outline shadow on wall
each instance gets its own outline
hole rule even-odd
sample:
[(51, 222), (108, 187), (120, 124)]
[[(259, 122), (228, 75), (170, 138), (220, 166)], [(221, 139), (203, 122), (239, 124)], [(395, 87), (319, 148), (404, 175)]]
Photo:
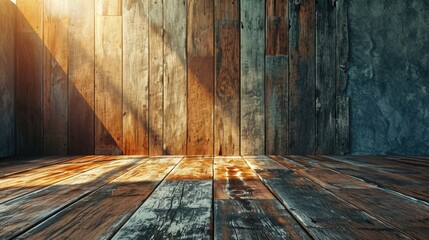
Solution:
[(350, 57), (348, 94), (351, 99), (351, 149), (353, 154), (429, 155), (429, 34), (429, 2), (416, 0), (408, 1), (392, 0), (374, 1), (367, 0), (363, 1), (351, 1), (349, 11), (350, 45)]

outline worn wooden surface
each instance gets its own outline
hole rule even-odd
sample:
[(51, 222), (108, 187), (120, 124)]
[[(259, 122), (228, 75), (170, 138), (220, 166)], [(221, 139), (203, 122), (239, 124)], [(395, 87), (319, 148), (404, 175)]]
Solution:
[(241, 155), (257, 155), (265, 153), (265, 108), (264, 75), (265, 31), (265, 5), (264, 1), (240, 0), (241, 31), (240, 33), (241, 47), (241, 92), (240, 96), (241, 102), (241, 113), (240, 132)]
[[(392, 183), (392, 177), (401, 182), (408, 178), (407, 188), (427, 189), (429, 164), (429, 159), (403, 156), (399, 157), (350, 156), (340, 157), (287, 155), (283, 156), (244, 156), (206, 157), (202, 156), (180, 157), (108, 156), (89, 155), (77, 157), (11, 158), (0, 159), (0, 169), (10, 169), (9, 175), (0, 176), (0, 238), (36, 239), (47, 238), (80, 238), (85, 237), (101, 239), (167, 238), (186, 239), (190, 238), (207, 239), (369, 239), (428, 239), (429, 202), (421, 198), (417, 199), (404, 189)], [(16, 163), (22, 163), (22, 170), (16, 168)]]
[(122, 79), (123, 91), (122, 95), (123, 101), (123, 150), (124, 154), (143, 154), (147, 155), (149, 152), (149, 143), (148, 119), (149, 99), (148, 93), (149, 81), (149, 61), (148, 57), (149, 51), (149, 32), (148, 1), (141, 1), (123, 0), (123, 81)]
[(240, 59), (240, 36), (239, 1), (232, 1), (220, 0), (215, 2), (215, 100), (214, 98), (215, 109), (214, 142), (215, 140), (214, 151), (215, 155), (240, 155)]
[(94, 95), (94, 63), (95, 59), (94, 52), (95, 48), (94, 43), (94, 39), (95, 23), (94, 19), (95, 9), (94, 0), (74, 0), (69, 2), (69, 23), (68, 48), (69, 52), (68, 61), (69, 62), (68, 73), (68, 154), (94, 154), (94, 140), (95, 128), (94, 123), (95, 119), (94, 106), (95, 102)]
[(0, 37), (0, 94), (1, 98), (0, 105), (0, 126), (2, 126), (2, 131), (0, 131), (0, 157), (15, 155), (15, 112), (14, 108), (15, 88), (15, 35), (16, 13), (16, 6), (9, 1), (0, 1), (0, 29), (2, 29), (2, 33)]

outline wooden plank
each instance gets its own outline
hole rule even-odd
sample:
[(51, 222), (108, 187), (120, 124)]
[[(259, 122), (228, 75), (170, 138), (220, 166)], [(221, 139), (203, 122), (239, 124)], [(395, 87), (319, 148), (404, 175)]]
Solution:
[(315, 17), (315, 1), (307, 0), (297, 1), (289, 0), (288, 4), (289, 8), (290, 29), (289, 36), (289, 108), (289, 138), (288, 142), (289, 146), (289, 153), (294, 154), (310, 154), (315, 152), (316, 123), (315, 118), (315, 31), (316, 24)]
[(241, 157), (237, 158), (229, 158), (231, 157), (221, 158), (218, 157), (214, 159), (214, 198), (217, 200), (240, 199), (275, 199), (271, 192), (265, 187), (256, 174)]
[(347, 73), (349, 53), (348, 19), (348, 1), (344, 0), (340, 0), (336, 2), (337, 7), (336, 16), (336, 42), (337, 46), (336, 59), (336, 127), (336, 154), (342, 155), (350, 152), (350, 140), (349, 99), (346, 95), (347, 81)]
[(215, 200), (215, 239), (311, 239), (305, 231), (301, 227), (277, 200)]
[(266, 56), (279, 56), (288, 55), (289, 30), (288, 13), (288, 0), (267, 0), (266, 3)]
[(160, 185), (117, 233), (112, 239), (122, 239), (126, 238), (133, 239), (167, 239), (176, 238), (187, 239), (191, 238), (198, 239), (211, 239), (212, 197), (212, 184), (210, 179), (203, 181), (163, 181)]
[(266, 114), (266, 150), (267, 154), (272, 154), (276, 153), (287, 154), (288, 152), (288, 73), (288, 56), (266, 56), (265, 63), (266, 68), (265, 73)]
[(68, 131), (68, 68), (68, 44), (69, 14), (68, 1), (45, 0), (44, 5), (44, 43), (45, 45), (43, 67), (43, 97), (44, 103), (43, 107), (44, 113), (44, 153), (48, 155), (59, 154), (67, 154), (68, 146), (67, 147)]
[(96, 7), (97, 5), (96, 12), (97, 16), (121, 16), (122, 14), (122, 1), (126, 1), (124, 0), (96, 0)]
[[(429, 235), (429, 230), (427, 227), (429, 224), (429, 206), (412, 200), (406, 197), (387, 191), (344, 174), (342, 174), (319, 165), (318, 162), (310, 158), (294, 156), (283, 158), (277, 158), (276, 161), (287, 166), (294, 165), (297, 172), (301, 175), (306, 177), (317, 183), (332, 193), (375, 217), (381, 221), (389, 224), (411, 238), (418, 239), (423, 239)], [(398, 208), (392, 208), (392, 206), (402, 206)]]
[[(408, 238), (396, 230), (367, 214), (325, 190), (318, 185), (307, 178), (300, 175), (291, 169), (284, 167), (281, 169), (254, 169), (262, 180), (284, 205), (306, 229), (306, 230), (313, 238), (320, 239), (380, 239), (384, 238), (393, 239), (401, 239)], [(270, 161), (274, 161), (269, 159), (263, 159), (259, 162)]]
[(85, 162), (70, 164), (66, 162), (35, 169), (10, 176), (6, 178), (0, 179), (0, 203), (6, 202), (24, 195), (71, 177), (80, 173), (99, 166), (106, 163), (105, 162), (101, 162), (83, 161)]
[(164, 85), (164, 70), (163, 62), (164, 64), (163, 51), (164, 40), (163, 23), (163, 1), (155, 0), (150, 0), (149, 5), (149, 50), (150, 54), (149, 69), (149, 101), (150, 105), (149, 118), (149, 155), (163, 155), (163, 141), (164, 135), (163, 131), (164, 115), (163, 103), (164, 95), (163, 97)]
[(122, 104), (123, 89), (122, 86), (122, 35), (117, 33), (122, 33), (122, 17), (114, 16), (103, 17), (103, 16), (96, 17), (95, 38), (95, 110), (96, 116), (95, 143), (95, 150), (96, 154), (122, 154), (123, 132), (122, 115), (123, 117)]
[(132, 168), (138, 163), (147, 160), (135, 159), (120, 159), (122, 160), (112, 162), (86, 172), (56, 183), (50, 186), (23, 196), (1, 205), (0, 212), (0, 220), (2, 223), (2, 230), (0, 233), (0, 238), (8, 239), (18, 236), (56, 213), (67, 207), (126, 172)]
[(14, 110), (15, 84), (15, 41), (16, 7), (11, 1), (0, 1), (0, 29), (2, 29), (2, 33), (0, 37), (0, 94), (1, 98), (0, 107), (0, 126), (2, 126), (2, 131), (0, 131), (0, 157), (15, 155), (15, 115)]
[(94, 154), (94, 142), (95, 128), (94, 124), (95, 118), (94, 107), (95, 103), (94, 82), (95, 74), (94, 70), (95, 58), (94, 54), (95, 22), (94, 18), (95, 10), (94, 0), (74, 0), (69, 2), (69, 33), (68, 37), (69, 51), (69, 59), (68, 76), (69, 80), (68, 87), (68, 107), (69, 111), (68, 130), (68, 154)]
[(187, 14), (185, 1), (173, 1), (163, 5), (164, 17), (164, 104), (164, 154), (171, 154), (175, 155), (186, 154), (187, 132), (187, 99), (186, 44), (186, 19)]
[(188, 92), (187, 107), (188, 111), (187, 118), (187, 155), (213, 155), (213, 147), (214, 142), (213, 138), (214, 118), (213, 114), (214, 108), (214, 28), (214, 1), (210, 0), (187, 0), (187, 62)]
[(213, 177), (213, 157), (185, 157), (178, 165), (173, 172), (168, 175), (166, 179), (171, 181), (176, 180), (182, 180), (180, 181), (189, 180), (211, 180)]
[(336, 100), (335, 80), (336, 76), (336, 63), (335, 59), (336, 49), (336, 11), (335, 4), (337, 3), (327, 0), (322, 0), (316, 2), (316, 47), (317, 45), (316, 54), (316, 137), (316, 154), (335, 154), (335, 136), (336, 132), (335, 128)]
[(217, 0), (215, 4), (215, 57), (216, 61), (215, 66), (215, 120), (214, 139), (215, 143), (214, 150), (215, 155), (240, 155), (240, 60), (240, 40), (239, 1)]
[(148, 155), (149, 151), (148, 119), (149, 103), (148, 89), (149, 85), (149, 52), (148, 31), (149, 25), (148, 18), (148, 1), (143, 1), (123, 0), (123, 148), (124, 154), (139, 154)]
[[(24, 239), (65, 238), (80, 238), (101, 239), (110, 238), (128, 219), (134, 212), (148, 197), (160, 182), (180, 160), (180, 158), (153, 158), (141, 164), (119, 177), (67, 208), (43, 222), (20, 237)], [(111, 206), (119, 206), (113, 208)]]
[(265, 113), (264, 90), (264, 72), (265, 26), (265, 5), (263, 1), (241, 0), (241, 38), (241, 100), (241, 155), (259, 155), (265, 153)]
[(17, 22), (16, 45), (16, 73), (15, 96), (16, 134), (17, 138), (16, 145), (18, 155), (38, 155), (43, 154), (43, 131), (42, 90), (43, 43), (43, 0), (17, 0)]

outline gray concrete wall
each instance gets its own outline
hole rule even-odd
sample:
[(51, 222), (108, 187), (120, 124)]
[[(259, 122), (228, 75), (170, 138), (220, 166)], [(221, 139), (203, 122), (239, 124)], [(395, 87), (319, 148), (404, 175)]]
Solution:
[(353, 154), (392, 154), (429, 155), (429, 0), (350, 0), (349, 7), (350, 54), (348, 94), (351, 98), (351, 150)]

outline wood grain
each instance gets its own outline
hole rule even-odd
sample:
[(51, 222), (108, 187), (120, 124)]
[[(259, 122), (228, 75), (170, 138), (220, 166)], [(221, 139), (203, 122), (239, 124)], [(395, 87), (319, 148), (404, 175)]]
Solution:
[(178, 165), (174, 170), (174, 171), (169, 174), (166, 179), (171, 181), (174, 180), (178, 180), (182, 181), (187, 180), (208, 180), (212, 179), (213, 175), (213, 157), (185, 157)]
[(212, 200), (212, 185), (211, 180), (207, 181), (163, 181), (160, 185), (135, 213), (131, 217), (127, 222), (116, 234), (112, 239), (122, 239), (126, 238), (133, 239), (170, 239), (174, 238), (181, 239), (188, 239), (192, 238), (199, 239), (210, 239), (211, 234)]
[(123, 96), (123, 148), (124, 154), (139, 154), (148, 155), (149, 151), (148, 110), (149, 112), (149, 57), (149, 38), (148, 36), (149, 32), (148, 1), (143, 1), (123, 0)]
[(2, 33), (0, 36), (0, 94), (1, 98), (0, 105), (0, 125), (2, 129), (0, 132), (0, 157), (15, 155), (15, 112), (14, 108), (15, 96), (15, 35), (16, 13), (17, 11), (15, 5), (8, 1), (0, 1), (0, 29), (2, 29)]
[(311, 239), (301, 227), (277, 200), (215, 200), (215, 239)]
[(163, 22), (164, 17), (163, 12), (163, 1), (157, 0), (150, 0), (149, 5), (149, 50), (150, 54), (149, 69), (149, 100), (150, 104), (149, 109), (149, 155), (164, 155), (163, 147), (164, 129), (163, 130), (164, 118), (164, 114), (163, 101), (164, 97), (163, 93), (164, 89), (164, 69), (163, 62), (164, 64), (163, 47), (164, 43), (163, 41), (164, 37)]
[[(345, 238), (350, 239), (372, 239), (381, 238), (402, 239), (407, 237), (388, 225), (384, 224), (327, 191), (309, 179), (300, 175), (291, 169), (285, 167), (282, 169), (268, 169), (256, 170), (259, 176), (267, 186), (283, 204), (301, 223), (305, 227), (307, 232), (314, 238), (321, 239), (341, 239)], [(275, 161), (264, 159), (260, 161)]]
[(126, 1), (124, 0), (96, 0), (96, 7), (97, 5), (96, 12), (97, 16), (121, 16), (122, 14), (122, 1)]
[(241, 151), (241, 155), (257, 155), (265, 153), (265, 113), (264, 90), (264, 66), (265, 32), (265, 5), (264, 1), (241, 0), (240, 4), (241, 20), (241, 94)]
[(2, 230), (0, 233), (0, 238), (10, 238), (18, 236), (37, 224), (45, 220), (56, 213), (97, 189), (126, 172), (142, 159), (123, 159), (118, 161), (114, 161), (109, 164), (105, 164), (97, 168), (56, 183), (43, 189), (13, 200), (4, 205), (0, 209), (0, 219), (2, 223)]
[(214, 122), (213, 118), (214, 102), (214, 28), (214, 2), (211, 0), (187, 0), (187, 62), (188, 90), (187, 107), (188, 111), (187, 118), (187, 149), (186, 153), (189, 155), (213, 155), (213, 146), (214, 142), (213, 129)]
[(94, 53), (95, 48), (94, 43), (94, 37), (95, 23), (94, 19), (95, 9), (94, 0), (74, 0), (69, 2), (69, 32), (68, 36), (69, 52), (68, 60), (69, 64), (68, 69), (68, 76), (69, 80), (68, 85), (68, 154), (94, 154), (94, 146), (95, 128), (94, 123), (95, 119), (94, 106), (95, 102), (94, 83), (94, 62), (95, 58)]
[(215, 143), (214, 150), (215, 155), (240, 155), (240, 59), (240, 42), (239, 1), (232, 1), (220, 0), (215, 2), (215, 57), (216, 61), (215, 66), (215, 112), (214, 139)]
[(187, 132), (187, 77), (186, 38), (186, 16), (187, 14), (185, 1), (173, 1), (163, 5), (164, 9), (164, 40), (164, 112), (164, 153), (175, 155), (186, 154)]
[(289, 30), (288, 11), (288, 0), (267, 0), (266, 3), (266, 56), (277, 56), (288, 55)]
[(290, 29), (289, 34), (289, 120), (289, 138), (288, 142), (290, 154), (311, 154), (315, 152), (316, 125), (315, 118), (315, 40), (315, 1), (309, 0), (296, 1), (290, 0), (288, 3), (289, 9)]
[(122, 116), (123, 118), (122, 103), (123, 88), (122, 85), (122, 36), (117, 32), (122, 32), (122, 17), (116, 16), (96, 16), (95, 37), (95, 108), (96, 118), (95, 141), (95, 150), (96, 154), (122, 154), (123, 132)]
[(42, 99), (42, 82), (43, 50), (43, 5), (41, 0), (17, 0), (17, 22), (16, 45), (16, 85), (15, 94), (16, 134), (17, 138), (16, 143), (17, 155), (38, 155), (43, 154), (43, 122)]
[[(160, 182), (171, 170), (181, 158), (154, 158), (140, 164), (126, 173), (105, 185), (71, 206), (60, 212), (24, 234), (19, 238), (31, 239), (52, 238), (89, 238), (93, 239), (108, 238), (112, 236), (126, 221), (134, 212), (148, 197)], [(89, 221), (94, 224), (88, 225)], [(112, 208), (113, 205), (117, 207)]]
[(324, 0), (320, 1), (317, 1), (316, 8), (316, 43), (317, 47), (316, 52), (316, 137), (316, 154), (335, 154), (335, 136), (336, 132), (335, 128), (336, 100), (335, 80), (336, 66), (335, 58), (336, 50), (336, 12), (335, 3), (328, 0)]

